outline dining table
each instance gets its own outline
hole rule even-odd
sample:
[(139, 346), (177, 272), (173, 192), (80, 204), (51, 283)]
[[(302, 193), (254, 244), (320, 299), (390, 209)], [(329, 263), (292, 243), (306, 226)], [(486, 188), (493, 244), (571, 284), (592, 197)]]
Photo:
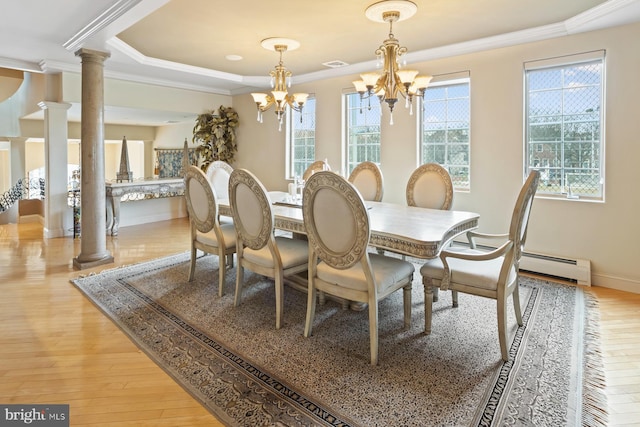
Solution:
[[(385, 202), (364, 201), (368, 211), (370, 226), (370, 245), (380, 252), (386, 251), (422, 259), (430, 259), (438, 256), (442, 248), (449, 244), (454, 238), (478, 226), (479, 214), (466, 211), (432, 209)], [(272, 210), (276, 229), (291, 232), (295, 235), (306, 235), (301, 198), (291, 196), (288, 192), (270, 191), (268, 194), (272, 204)], [(228, 199), (218, 199), (218, 213), (223, 216), (232, 216), (232, 209)], [(298, 277), (291, 280), (293, 286), (306, 292), (306, 278)], [(356, 310), (363, 310), (362, 304), (345, 304)]]
[[(441, 249), (457, 236), (478, 226), (479, 214), (465, 211), (431, 209), (384, 202), (364, 201), (369, 214), (370, 228), (370, 245), (381, 250), (387, 250), (400, 254), (423, 259), (429, 259), (438, 256)], [(270, 191), (268, 194), (271, 199), (275, 225), (277, 229), (288, 231), (298, 234), (306, 234), (302, 210), (302, 203), (299, 198), (293, 199), (288, 192)], [(219, 214), (225, 216), (231, 216), (232, 212), (228, 199), (219, 199), (218, 204)]]

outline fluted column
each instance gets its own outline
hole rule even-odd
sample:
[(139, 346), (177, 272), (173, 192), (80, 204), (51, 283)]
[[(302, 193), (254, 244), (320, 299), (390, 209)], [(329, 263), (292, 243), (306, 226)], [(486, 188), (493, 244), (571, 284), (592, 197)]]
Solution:
[(83, 48), (76, 52), (76, 56), (82, 57), (82, 96), (81, 121), (81, 253), (73, 260), (75, 268), (80, 269), (90, 268), (99, 265), (114, 262), (113, 257), (106, 247), (106, 202), (104, 154), (104, 62), (110, 55), (110, 53)]
[(72, 213), (68, 206), (68, 179), (67, 162), (68, 144), (67, 111), (72, 105), (67, 103), (43, 101), (38, 104), (44, 111), (45, 161), (44, 233), (44, 238), (56, 238), (72, 234)]

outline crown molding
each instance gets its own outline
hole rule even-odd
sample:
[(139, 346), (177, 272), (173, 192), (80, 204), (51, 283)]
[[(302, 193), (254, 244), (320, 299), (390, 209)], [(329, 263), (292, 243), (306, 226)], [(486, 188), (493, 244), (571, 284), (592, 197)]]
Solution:
[(26, 61), (18, 60), (13, 59), (9, 58), (0, 57), (0, 67), (4, 68), (20, 70), (21, 71), (31, 72), (38, 73), (42, 73), (43, 71), (39, 65), (39, 64)]
[(615, 19), (607, 25), (606, 20), (610, 15), (615, 14), (630, 6), (636, 5), (640, 11), (640, 2), (637, 0), (609, 0), (586, 11), (564, 21), (567, 28), (568, 33), (572, 34), (589, 31), (619, 24), (618, 19)]
[[(103, 77), (107, 78), (134, 82), (139, 83), (196, 91), (215, 94), (231, 96), (231, 91), (209, 86), (186, 83), (171, 79), (153, 78), (137, 74), (112, 71), (105, 68)], [(45, 73), (65, 72), (81, 74), (81, 64), (64, 62), (51, 60), (43, 60), (40, 64)]]
[(138, 63), (143, 65), (175, 71), (183, 72), (189, 74), (195, 74), (237, 83), (243, 82), (243, 77), (239, 75), (201, 67), (193, 66), (146, 56), (118, 38), (114, 37), (106, 42), (112, 48), (118, 51)]
[[(407, 61), (411, 63), (428, 61), (540, 41), (613, 26), (619, 24), (620, 15), (625, 15), (625, 8), (636, 5), (640, 7), (640, 0), (610, 0), (576, 16), (561, 22), (534, 28), (408, 53)], [(129, 73), (115, 72), (104, 69), (106, 77), (225, 95), (244, 94), (256, 89), (268, 87), (268, 76), (244, 76), (160, 59), (146, 56), (115, 36), (105, 42), (110, 48), (119, 52), (139, 64), (146, 66), (192, 75), (198, 75), (217, 80), (239, 84), (244, 87), (229, 90), (169, 79), (155, 78)], [(140, 2), (151, 5), (148, 1), (162, 3), (168, 0), (120, 0), (71, 39), (79, 41), (83, 34), (85, 38), (107, 25), (123, 13)], [(376, 60), (372, 60), (343, 67), (317, 71), (305, 74), (299, 74), (294, 77), (296, 85), (315, 81), (362, 73), (374, 69)], [(14, 65), (8, 67), (40, 72), (66, 71), (80, 73), (80, 64), (73, 64), (46, 60), (37, 65), (25, 63), (21, 67)], [(6, 60), (0, 57), (0, 67)]]
[(83, 43), (123, 15), (138, 4), (141, 0), (117, 0), (113, 5), (99, 15), (63, 44), (63, 46), (66, 50), (74, 52), (81, 47)]

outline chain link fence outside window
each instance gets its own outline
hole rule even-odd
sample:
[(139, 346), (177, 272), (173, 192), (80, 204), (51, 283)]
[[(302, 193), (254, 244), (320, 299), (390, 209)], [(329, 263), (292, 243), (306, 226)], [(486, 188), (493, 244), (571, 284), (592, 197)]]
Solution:
[(455, 190), (469, 191), (470, 187), (470, 96), (469, 81), (460, 83), (446, 84), (429, 87), (425, 92), (422, 108), (421, 137), (421, 163), (438, 163), (449, 171)]
[(540, 170), (542, 179), (537, 193), (573, 198), (603, 199), (603, 178), (602, 174), (603, 154), (602, 150), (603, 94), (603, 60), (593, 61), (526, 71), (526, 142), (527, 168)]

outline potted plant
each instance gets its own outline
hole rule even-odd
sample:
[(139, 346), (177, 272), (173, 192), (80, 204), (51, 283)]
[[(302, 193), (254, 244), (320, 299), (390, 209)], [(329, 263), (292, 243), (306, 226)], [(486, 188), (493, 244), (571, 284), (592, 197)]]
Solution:
[(200, 144), (195, 150), (201, 162), (201, 168), (205, 171), (212, 161), (220, 160), (232, 163), (237, 152), (236, 129), (239, 124), (238, 113), (231, 107), (220, 106), (217, 112), (213, 110), (204, 113), (197, 116), (195, 125), (193, 129), (193, 135), (192, 142)]

